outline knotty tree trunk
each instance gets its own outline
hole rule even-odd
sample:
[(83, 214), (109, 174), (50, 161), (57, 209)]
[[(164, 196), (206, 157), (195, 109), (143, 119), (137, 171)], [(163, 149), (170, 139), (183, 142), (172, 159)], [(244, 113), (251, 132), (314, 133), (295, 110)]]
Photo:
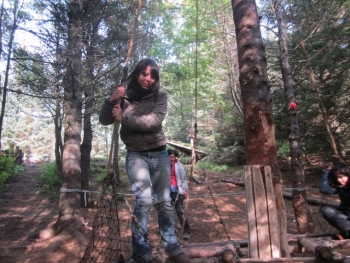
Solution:
[(281, 189), (281, 184), (279, 167), (275, 137), (275, 128), (272, 110), (272, 102), (267, 75), (267, 65), (264, 45), (262, 41), (259, 19), (257, 12), (255, 0), (232, 0), (233, 15), (236, 32), (240, 78), (241, 92), (243, 108), (246, 161), (247, 165), (270, 165), (273, 179), (273, 184), (276, 200), (277, 215), (279, 224), (279, 231), (281, 238), (281, 255), (284, 257), (289, 257), (289, 249), (286, 237), (286, 215), (284, 202)]
[[(84, 88), (84, 103), (83, 128), (83, 141), (81, 145), (81, 190), (90, 190), (90, 176), (91, 156), (93, 133), (92, 129), (91, 116), (94, 110), (96, 85), (95, 78), (96, 71), (100, 72), (103, 63), (98, 55), (99, 50), (98, 49), (99, 37), (98, 32), (101, 21), (100, 16), (104, 13), (106, 6), (99, 4), (100, 0), (89, 0), (88, 10), (85, 14), (84, 21), (84, 43), (86, 51), (85, 65), (84, 70), (85, 82), (83, 86)], [(81, 198), (80, 205), (85, 208), (89, 206), (89, 193), (81, 193)]]
[[(62, 173), (62, 155), (63, 151), (62, 132), (62, 125), (61, 106), (61, 102), (59, 98), (58, 99), (58, 95), (55, 102), (55, 114), (54, 118), (55, 132), (55, 155), (56, 169), (59, 176), (61, 177)], [(59, 85), (55, 85), (54, 89), (57, 95), (59, 93), (60, 88)]]
[[(84, 224), (80, 208), (80, 193), (74, 190), (80, 189), (81, 169), (80, 163), (81, 161), (81, 154), (80, 149), (82, 125), (82, 92), (81, 77), (82, 63), (81, 59), (82, 39), (82, 28), (83, 0), (70, 0), (69, 5), (69, 18), (68, 37), (66, 59), (66, 72), (63, 80), (64, 88), (64, 112), (65, 116), (64, 125), (64, 143), (62, 157), (62, 190), (60, 194), (59, 205), (59, 215), (55, 224), (49, 229), (41, 232), (41, 237), (47, 238), (59, 235), (73, 236), (81, 244), (85, 239), (80, 229)], [(73, 193), (68, 191), (73, 190)]]
[(300, 139), (300, 133), (298, 121), (297, 108), (293, 110), (288, 109), (290, 103), (294, 101), (294, 90), (289, 61), (288, 50), (286, 39), (286, 31), (282, 13), (281, 2), (280, 0), (276, 0), (273, 4), (275, 14), (277, 19), (279, 34), (280, 60), (281, 70), (284, 86), (284, 95), (287, 113), (288, 114), (289, 132), (290, 154), (291, 158), (292, 184), (293, 189), (292, 194), (292, 203), (297, 223), (298, 233), (304, 234), (305, 233), (314, 233), (314, 224), (310, 207), (307, 201), (305, 186), (304, 167), (305, 159), (303, 155)]
[[(58, 83), (54, 84), (55, 104), (55, 114), (53, 119), (55, 128), (55, 157), (56, 169), (57, 173), (61, 178), (62, 174), (62, 156), (63, 150), (62, 127), (63, 123), (62, 112), (62, 103), (60, 95), (62, 86)], [(61, 38), (60, 34), (56, 34), (54, 38), (56, 51), (56, 62), (54, 66), (55, 74), (55, 79), (60, 79), (62, 60), (62, 54), (60, 48), (60, 44)]]
[[(17, 25), (19, 13), (19, 2), (20, 1), (16, 0), (14, 2), (13, 12), (12, 10), (13, 18), (13, 23), (11, 29), (10, 37), (8, 45), (7, 55), (6, 62), (5, 77), (4, 81), (1, 107), (0, 120), (0, 148), (2, 147), (1, 143), (3, 126), (6, 106), (7, 97), (7, 93), (9, 77), (11, 60), (15, 36), (15, 32), (17, 28)], [(1, 45), (1, 49), (0, 54), (2, 53), (3, 49), (2, 50), (3, 44), (2, 46), (3, 37), (1, 33), (0, 37)], [(3, 14), (4, 3), (2, 3), (1, 12)], [(3, 27), (3, 21), (0, 22), (1, 30)]]

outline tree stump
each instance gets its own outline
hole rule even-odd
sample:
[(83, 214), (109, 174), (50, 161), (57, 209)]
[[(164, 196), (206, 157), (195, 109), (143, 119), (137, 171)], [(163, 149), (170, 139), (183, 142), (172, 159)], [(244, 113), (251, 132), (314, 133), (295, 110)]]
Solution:
[(281, 254), (279, 230), (279, 225), (277, 215), (275, 196), (272, 182), (272, 178), (270, 166), (252, 165), (247, 165), (245, 168), (245, 184), (247, 208), (248, 232), (249, 256), (252, 258), (280, 258)]

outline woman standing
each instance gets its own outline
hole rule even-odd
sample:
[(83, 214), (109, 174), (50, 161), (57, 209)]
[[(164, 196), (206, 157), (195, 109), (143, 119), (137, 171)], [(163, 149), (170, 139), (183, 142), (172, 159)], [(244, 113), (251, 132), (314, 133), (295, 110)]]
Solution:
[[(186, 263), (190, 261), (179, 245), (175, 232), (174, 215), (170, 195), (170, 164), (166, 149), (166, 139), (161, 125), (167, 113), (167, 93), (159, 87), (159, 70), (157, 65), (152, 59), (142, 59), (136, 66), (128, 78), (127, 90), (123, 87), (118, 87), (102, 106), (99, 118), (101, 124), (106, 125), (112, 124), (116, 121), (121, 124), (120, 136), (127, 148), (126, 161), (126, 170), (135, 196), (134, 215), (132, 219), (132, 243), (133, 249), (132, 258), (135, 263), (162, 262), (151, 255), (151, 247), (146, 237), (149, 214), (152, 203), (152, 188), (156, 203), (158, 215), (158, 222), (165, 251), (169, 257), (168, 262)], [(121, 107), (116, 101), (122, 100)]]
[(172, 201), (175, 207), (176, 212), (182, 228), (184, 232), (183, 239), (188, 240), (190, 239), (191, 229), (187, 218), (185, 214), (184, 201), (187, 196), (188, 192), (188, 186), (186, 174), (185, 170), (182, 164), (178, 159), (179, 156), (176, 150), (169, 149), (168, 154), (170, 161), (171, 167), (170, 171), (171, 191), (170, 196), (171, 194)]

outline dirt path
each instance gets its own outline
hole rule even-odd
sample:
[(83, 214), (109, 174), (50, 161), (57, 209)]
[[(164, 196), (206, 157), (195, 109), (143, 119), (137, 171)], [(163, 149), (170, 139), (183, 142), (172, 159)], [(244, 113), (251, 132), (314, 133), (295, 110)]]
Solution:
[(36, 242), (28, 238), (31, 235), (47, 228), (56, 222), (58, 215), (58, 198), (48, 197), (37, 191), (37, 184), (41, 165), (35, 164), (27, 164), (24, 171), (19, 174), (10, 185), (8, 191), (2, 200), (0, 200), (0, 263), (9, 263), (20, 262), (27, 263), (38, 262), (42, 263), (49, 262), (79, 262), (81, 255), (77, 254), (73, 245), (62, 248), (50, 248), (50, 251), (46, 251), (47, 247), (47, 242)]

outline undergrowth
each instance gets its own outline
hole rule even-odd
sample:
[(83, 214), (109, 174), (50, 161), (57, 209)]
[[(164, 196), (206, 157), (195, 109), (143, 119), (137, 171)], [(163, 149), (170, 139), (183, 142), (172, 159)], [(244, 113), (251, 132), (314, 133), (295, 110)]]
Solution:
[(2, 186), (9, 180), (14, 177), (19, 173), (22, 168), (21, 166), (15, 164), (15, 159), (11, 157), (4, 156), (0, 156), (0, 186)]
[(19, 172), (23, 170), (23, 165), (17, 165), (14, 158), (5, 156), (0, 156), (0, 200), (2, 199), (8, 190), (9, 184), (19, 173)]
[(40, 170), (39, 178), (38, 183), (39, 187), (38, 188), (47, 192), (50, 194), (55, 195), (59, 192), (59, 188), (60, 188), (62, 184), (62, 180), (61, 179), (57, 173), (56, 164), (56, 162), (52, 162), (43, 165)]
[(216, 172), (223, 173), (228, 173), (233, 174), (238, 172), (242, 172), (243, 168), (243, 167), (240, 166), (234, 167), (222, 164), (220, 165), (216, 164), (212, 162), (206, 161), (202, 162), (202, 161), (197, 163), (197, 168), (209, 170)]

